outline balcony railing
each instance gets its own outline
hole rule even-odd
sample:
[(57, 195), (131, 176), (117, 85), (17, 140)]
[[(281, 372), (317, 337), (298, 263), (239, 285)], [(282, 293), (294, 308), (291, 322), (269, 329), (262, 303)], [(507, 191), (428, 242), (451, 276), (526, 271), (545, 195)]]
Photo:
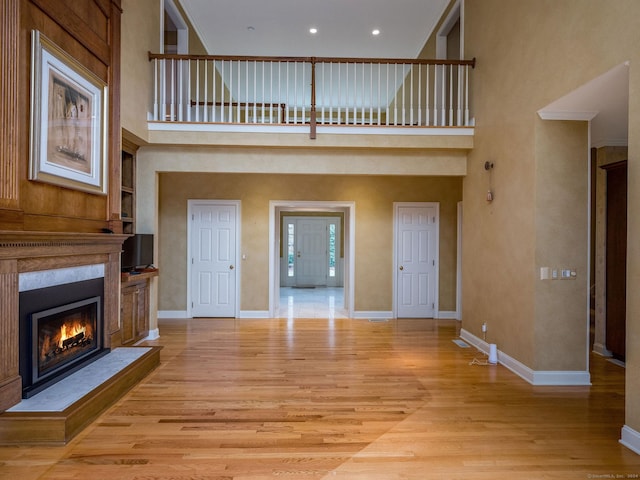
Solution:
[(309, 124), (314, 135), (316, 125), (446, 127), (469, 126), (472, 122), (469, 93), (470, 71), (475, 65), (475, 60), (434, 60), (386, 59), (253, 57), (164, 55), (150, 53), (149, 58), (154, 64), (154, 102), (151, 120), (155, 122), (181, 122), (290, 125)]

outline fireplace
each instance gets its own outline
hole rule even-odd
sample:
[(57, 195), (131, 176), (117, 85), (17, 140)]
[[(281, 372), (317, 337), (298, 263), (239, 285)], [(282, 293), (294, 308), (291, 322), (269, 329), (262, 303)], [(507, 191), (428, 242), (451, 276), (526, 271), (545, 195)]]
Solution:
[(28, 398), (107, 353), (108, 349), (104, 349), (103, 328), (103, 306), (104, 284), (103, 278), (87, 280), (20, 292), (20, 372), (22, 379), (22, 397)]

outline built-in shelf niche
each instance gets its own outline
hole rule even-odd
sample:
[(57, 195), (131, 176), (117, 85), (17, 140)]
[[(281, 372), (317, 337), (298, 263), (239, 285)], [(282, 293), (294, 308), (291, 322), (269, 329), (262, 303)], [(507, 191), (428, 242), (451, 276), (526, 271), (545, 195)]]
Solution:
[(137, 146), (134, 144), (123, 139), (121, 158), (121, 217), (123, 228), (123, 234), (135, 234), (135, 212), (136, 200), (135, 196), (136, 174), (136, 156)]

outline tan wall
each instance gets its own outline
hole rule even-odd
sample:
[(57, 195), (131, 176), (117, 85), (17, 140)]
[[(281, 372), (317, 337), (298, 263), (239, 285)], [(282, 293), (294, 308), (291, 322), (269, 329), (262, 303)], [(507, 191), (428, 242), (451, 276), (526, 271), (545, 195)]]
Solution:
[(148, 52), (159, 52), (160, 46), (160, 0), (122, 0), (123, 13), (122, 18), (122, 50), (121, 54), (122, 70), (121, 95), (121, 118), (122, 128), (130, 132), (141, 140), (146, 141), (148, 136), (147, 123), (147, 112), (151, 111), (153, 103), (153, 92), (151, 88), (153, 77), (153, 65), (148, 58)]
[[(586, 245), (588, 237), (585, 194), (589, 146), (583, 126), (539, 120), (536, 111), (625, 61), (629, 61), (629, 239), (640, 236), (640, 169), (638, 165), (640, 150), (640, 55), (638, 48), (640, 34), (634, 23), (640, 12), (640, 3), (632, 0), (569, 0), (557, 1), (465, 0), (465, 56), (479, 58), (472, 76), (476, 126), (474, 149), (469, 155), (468, 172), (462, 187), (465, 206), (463, 257), (463, 327), (480, 337), (482, 321), (490, 321), (488, 336), (499, 348), (534, 370), (582, 369), (586, 366), (587, 344), (585, 332), (587, 317)], [(640, 430), (640, 359), (634, 346), (640, 345), (640, 296), (628, 296), (627, 425)], [(578, 273), (577, 284), (542, 284), (539, 275), (540, 262), (576, 263)], [(632, 289), (640, 280), (640, 249), (637, 242), (629, 241), (628, 284)], [(483, 201), (488, 179), (482, 166), (487, 159), (496, 163), (494, 177), (495, 200), (491, 205)], [(558, 227), (545, 223), (545, 209), (554, 207), (553, 222)], [(566, 185), (577, 198), (573, 201), (561, 193)]]
[[(147, 112), (151, 112), (153, 107), (153, 93), (152, 84), (154, 76), (153, 63), (149, 61), (148, 52), (161, 53), (160, 30), (161, 0), (122, 0), (122, 50), (121, 54), (122, 70), (122, 102), (121, 106), (122, 128), (133, 134), (132, 140), (142, 143), (148, 141)], [(192, 27), (189, 31), (189, 52), (194, 55), (207, 53), (203, 45)], [(189, 25), (189, 20), (184, 14), (180, 5), (176, 2), (185, 22)]]
[[(588, 336), (587, 296), (589, 292), (588, 249), (589, 160), (587, 123), (575, 121), (545, 121), (538, 119), (536, 123), (536, 207), (535, 214), (536, 243), (534, 280), (535, 290), (535, 325), (534, 346), (536, 354), (533, 370), (588, 370), (586, 340)], [(559, 270), (565, 269), (576, 272), (576, 278), (541, 281), (539, 273), (541, 266)]]
[(242, 201), (242, 232), (241, 249), (247, 260), (243, 261), (241, 287), (242, 310), (268, 310), (268, 266), (269, 200), (328, 201), (342, 201), (355, 202), (356, 234), (355, 311), (390, 311), (392, 307), (393, 202), (440, 202), (440, 268), (439, 299), (441, 311), (455, 311), (457, 202), (461, 199), (461, 177), (407, 177), (371, 176), (235, 174), (225, 173), (161, 173), (159, 185), (159, 265), (162, 272), (159, 283), (159, 310), (186, 310), (186, 228), (187, 199), (232, 199)]
[(421, 50), (417, 58), (424, 59), (436, 59), (437, 57), (436, 48), (436, 36), (439, 31), (442, 27), (442, 25), (452, 10), (456, 3), (456, 0), (451, 0), (440, 19), (436, 25), (431, 35)]

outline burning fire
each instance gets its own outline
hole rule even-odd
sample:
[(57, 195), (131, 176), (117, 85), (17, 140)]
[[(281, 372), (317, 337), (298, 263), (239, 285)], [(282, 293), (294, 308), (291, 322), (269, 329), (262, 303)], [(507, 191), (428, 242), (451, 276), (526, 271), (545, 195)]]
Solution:
[(38, 374), (41, 375), (45, 372), (49, 372), (62, 367), (68, 362), (77, 359), (96, 348), (99, 340), (96, 336), (96, 323), (99, 318), (96, 311), (97, 305), (92, 302), (87, 305), (82, 305), (58, 312), (38, 317), (34, 326), (38, 329), (34, 339), (34, 361), (37, 365)]
[[(72, 340), (76, 339), (81, 340), (86, 337), (86, 326), (81, 325), (77, 322), (72, 324), (66, 324), (62, 325), (60, 333), (60, 339), (57, 346), (61, 349), (67, 347), (69, 343), (76, 343)], [(72, 342), (69, 342), (70, 339)]]
[(43, 335), (40, 341), (40, 357), (41, 361), (46, 361), (46, 359), (51, 359), (59, 355), (64, 355), (72, 349), (76, 347), (84, 347), (91, 344), (93, 340), (93, 326), (81, 319), (71, 319), (64, 322), (57, 330), (55, 334)]

